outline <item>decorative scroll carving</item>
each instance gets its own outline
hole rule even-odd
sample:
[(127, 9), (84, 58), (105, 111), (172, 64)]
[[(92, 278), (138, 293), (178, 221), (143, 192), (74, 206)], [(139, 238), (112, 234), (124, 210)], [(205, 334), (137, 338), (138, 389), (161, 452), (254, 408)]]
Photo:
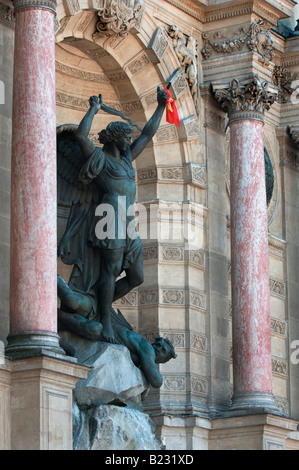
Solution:
[(161, 175), (162, 179), (169, 180), (182, 180), (184, 176), (184, 169), (181, 167), (175, 167), (171, 168), (163, 168), (161, 171)]
[(198, 335), (199, 334), (191, 334), (190, 337), (190, 347), (193, 349), (206, 353), (207, 351), (207, 337)]
[(169, 46), (168, 40), (163, 28), (159, 27), (160, 28), (157, 28), (152, 37), (149, 44), (148, 48), (150, 53), (152, 57), (152, 61), (158, 63), (162, 61), (165, 54)]
[(205, 255), (204, 251), (198, 250), (190, 250), (189, 255), (189, 261), (199, 266), (204, 268), (205, 266)]
[(165, 377), (164, 378), (164, 388), (165, 390), (174, 391), (185, 391), (186, 389), (186, 377), (184, 376), (167, 376)]
[(288, 376), (288, 370), (287, 363), (285, 360), (272, 358), (272, 372), (284, 377)]
[(274, 85), (279, 88), (279, 95), (278, 99), (280, 103), (285, 103), (289, 102), (292, 94), (295, 90), (291, 86), (297, 75), (292, 73), (284, 67), (279, 66), (275, 66), (273, 73), (272, 78)]
[(162, 249), (162, 254), (163, 260), (172, 261), (183, 261), (184, 259), (184, 251), (182, 247), (176, 247), (168, 246), (164, 246)]
[(271, 106), (277, 99), (277, 94), (276, 89), (270, 88), (267, 82), (261, 81), (257, 75), (252, 76), (241, 84), (237, 79), (232, 80), (231, 84), (225, 87), (221, 85), (213, 85), (213, 92), (214, 90), (216, 100), (222, 104), (222, 108), (227, 112), (231, 121), (242, 118), (255, 119), (263, 120), (263, 115), (265, 110), (269, 110)]
[(143, 0), (98, 0), (98, 15), (100, 19), (96, 26), (99, 33), (105, 36), (117, 35), (122, 38), (126, 37), (128, 33), (141, 19), (143, 11)]
[(137, 178), (138, 182), (146, 182), (148, 181), (152, 182), (157, 180), (157, 169), (153, 168), (149, 168), (151, 169), (144, 169), (138, 170), (137, 174)]
[(185, 346), (185, 335), (184, 333), (180, 333), (172, 332), (171, 333), (165, 332), (164, 334), (163, 332), (163, 337), (170, 340), (175, 348), (184, 348)]
[(272, 61), (274, 56), (273, 45), (273, 40), (269, 30), (265, 29), (263, 20), (258, 20), (256, 23), (252, 22), (247, 32), (243, 27), (239, 29), (240, 35), (239, 37), (227, 39), (223, 37), (221, 41), (219, 32), (214, 34), (215, 41), (211, 41), (209, 33), (204, 33), (202, 36), (204, 42), (204, 46), (201, 52), (202, 56), (206, 60), (210, 58), (213, 52), (225, 54), (231, 54), (239, 51), (246, 47), (251, 51), (258, 53), (260, 57), (260, 61), (266, 65), (269, 65), (270, 61)]
[(274, 279), (270, 279), (270, 293), (281, 297), (285, 297), (286, 295), (286, 286), (284, 282), (283, 281), (279, 281)]
[(192, 36), (186, 38), (186, 36), (180, 31), (176, 25), (172, 25), (168, 27), (167, 32), (172, 41), (172, 45), (179, 61), (181, 66), (185, 72), (186, 79), (187, 79), (193, 100), (197, 111), (198, 111), (198, 86), (197, 75), (198, 77), (197, 68), (197, 44), (195, 40)]
[(126, 295), (115, 302), (114, 301), (114, 305), (118, 306), (127, 307), (136, 306), (137, 304), (137, 292), (133, 291), (131, 292), (130, 292)]
[(145, 305), (150, 305), (155, 304), (157, 303), (159, 299), (159, 295), (158, 290), (149, 290), (147, 291), (141, 291), (139, 295), (140, 304)]
[(182, 290), (172, 290), (168, 289), (170, 290), (163, 290), (163, 303), (170, 304), (183, 305), (185, 300), (184, 291)]
[(63, 73), (67, 75), (71, 76), (85, 80), (92, 81), (100, 83), (109, 83), (109, 81), (105, 75), (103, 74), (94, 73), (74, 68), (56, 61), (55, 64), (56, 71)]
[(144, 262), (147, 261), (157, 260), (158, 258), (158, 247), (156, 246), (152, 246), (148, 247), (144, 247), (143, 250), (143, 258)]
[(128, 70), (133, 74), (137, 73), (138, 72), (144, 67), (149, 64), (150, 64), (150, 61), (146, 53), (143, 53), (142, 55), (132, 61), (128, 66)]
[(205, 294), (194, 291), (190, 291), (190, 305), (197, 308), (205, 310), (206, 308), (206, 298)]
[(189, 171), (189, 176), (192, 182), (200, 186), (205, 188), (207, 184), (207, 173), (206, 166), (201, 165), (193, 163), (189, 163), (187, 167)]
[(156, 142), (166, 142), (176, 140), (178, 139), (177, 129), (175, 126), (171, 125), (167, 125), (165, 126), (161, 126), (157, 133), (156, 134), (155, 138)]
[(208, 384), (206, 379), (193, 376), (191, 378), (191, 391), (194, 393), (202, 394), (206, 395), (208, 391)]
[(271, 319), (271, 330), (272, 334), (283, 335), (281, 336), (286, 336), (286, 323), (280, 320), (279, 320), (272, 318)]

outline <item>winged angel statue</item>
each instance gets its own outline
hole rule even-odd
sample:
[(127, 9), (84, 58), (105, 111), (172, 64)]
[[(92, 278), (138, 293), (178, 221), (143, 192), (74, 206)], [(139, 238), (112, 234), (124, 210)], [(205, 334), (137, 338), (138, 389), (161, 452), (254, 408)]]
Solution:
[[(142, 245), (134, 224), (134, 202), (136, 190), (135, 177), (132, 161), (137, 158), (158, 130), (168, 97), (166, 91), (158, 87), (157, 96), (157, 107), (153, 115), (141, 131), (140, 135), (132, 143), (133, 123), (121, 113), (105, 105), (102, 101), (102, 95), (91, 97), (89, 101), (90, 107), (79, 125), (62, 125), (57, 128), (58, 201), (71, 204), (67, 225), (58, 247), (58, 255), (66, 265), (74, 265), (68, 284), (58, 275), (58, 295), (61, 300), (61, 307), (59, 311), (59, 321), (87, 338), (116, 343), (115, 332), (112, 323), (112, 304), (143, 282), (143, 262)], [(93, 119), (99, 110), (120, 116), (130, 122), (114, 121), (99, 133), (99, 140), (103, 147), (97, 147), (88, 137)], [(119, 278), (122, 273), (126, 274)]]

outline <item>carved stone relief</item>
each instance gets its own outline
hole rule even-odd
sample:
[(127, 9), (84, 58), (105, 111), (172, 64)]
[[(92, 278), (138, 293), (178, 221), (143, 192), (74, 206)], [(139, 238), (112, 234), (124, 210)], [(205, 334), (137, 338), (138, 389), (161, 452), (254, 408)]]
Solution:
[(14, 27), (15, 23), (14, 12), (13, 8), (5, 4), (1, 3), (0, 4), (0, 22), (8, 25)]
[(236, 78), (231, 81), (231, 84), (224, 87), (220, 84), (213, 85), (213, 90), (215, 94), (215, 99), (222, 104), (222, 108), (228, 113), (230, 120), (242, 118), (253, 118), (263, 120), (263, 115), (265, 110), (269, 110), (271, 106), (277, 99), (277, 90), (272, 87), (265, 81), (260, 80), (258, 76), (256, 75), (243, 82), (239, 82)]
[(121, 38), (126, 37), (129, 31), (134, 27), (136, 27), (141, 20), (143, 12), (143, 0), (98, 0), (98, 15), (100, 19), (97, 24), (97, 28), (99, 35), (108, 36), (117, 35)]
[(299, 126), (292, 126), (288, 128), (289, 133), (291, 137), (297, 146), (299, 147)]
[(195, 107), (198, 112), (198, 71), (197, 62), (198, 58), (197, 49), (197, 45), (196, 41), (192, 36), (186, 37), (179, 29), (176, 25), (172, 25), (168, 27), (167, 32), (168, 35), (171, 40), (173, 48), (177, 56), (179, 62), (185, 73), (185, 76), (187, 80), (195, 106)]
[(279, 95), (278, 99), (280, 103), (285, 103), (290, 102), (291, 96), (295, 90), (292, 86), (293, 81), (296, 79), (297, 75), (291, 72), (284, 67), (280, 66), (275, 66), (272, 77), (273, 83), (275, 86), (279, 87)]
[(273, 41), (271, 34), (264, 26), (264, 23), (261, 19), (256, 22), (252, 22), (247, 32), (242, 26), (235, 34), (236, 37), (227, 38), (219, 32), (213, 34), (212, 39), (208, 33), (204, 33), (202, 36), (204, 42), (204, 46), (201, 52), (202, 55), (205, 60), (209, 59), (214, 53), (227, 54), (232, 54), (240, 51), (246, 48), (259, 54), (261, 62), (267, 65), (272, 61), (274, 56)]
[(158, 63), (162, 61), (165, 54), (169, 46), (168, 40), (163, 28), (159, 27), (160, 28), (157, 28), (151, 39), (148, 47), (152, 60), (154, 63)]

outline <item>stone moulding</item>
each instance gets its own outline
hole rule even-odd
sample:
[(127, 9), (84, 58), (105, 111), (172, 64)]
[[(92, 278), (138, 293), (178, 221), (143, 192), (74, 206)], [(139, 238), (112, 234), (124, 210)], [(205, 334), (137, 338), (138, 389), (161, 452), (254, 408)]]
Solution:
[(13, 1), (14, 7), (14, 11), (25, 8), (43, 8), (48, 9), (54, 12), (55, 14), (57, 4), (56, 0), (15, 0)]
[(272, 87), (265, 81), (261, 81), (257, 75), (254, 75), (241, 82), (237, 79), (233, 79), (230, 84), (225, 86), (218, 84), (213, 84), (212, 88), (216, 100), (221, 103), (222, 107), (228, 114), (231, 122), (238, 119), (254, 119), (263, 121), (264, 110), (269, 110), (271, 106), (277, 99), (277, 88)]

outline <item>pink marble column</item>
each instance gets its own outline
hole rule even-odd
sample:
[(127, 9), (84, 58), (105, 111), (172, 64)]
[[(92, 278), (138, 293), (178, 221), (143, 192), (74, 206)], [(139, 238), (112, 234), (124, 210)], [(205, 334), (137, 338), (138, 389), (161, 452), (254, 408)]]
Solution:
[(263, 128), (263, 114), (275, 100), (275, 94), (269, 91), (266, 83), (261, 81), (256, 77), (252, 77), (241, 84), (235, 79), (229, 87), (215, 90), (215, 95), (228, 113), (230, 121), (230, 163), (231, 171), (230, 178), (231, 200), (231, 263), (233, 334), (233, 409), (245, 409), (260, 408), (274, 410), (275, 406), (272, 391), (271, 327), (268, 252), (268, 229), (265, 174)]
[(7, 351), (7, 355), (21, 355), (43, 351), (63, 352), (59, 346), (57, 331), (57, 276), (56, 255), (57, 251), (56, 209), (56, 125), (54, 20), (56, 0), (15, 0), (15, 44), (13, 98), (11, 196), (11, 231), (10, 328)]

